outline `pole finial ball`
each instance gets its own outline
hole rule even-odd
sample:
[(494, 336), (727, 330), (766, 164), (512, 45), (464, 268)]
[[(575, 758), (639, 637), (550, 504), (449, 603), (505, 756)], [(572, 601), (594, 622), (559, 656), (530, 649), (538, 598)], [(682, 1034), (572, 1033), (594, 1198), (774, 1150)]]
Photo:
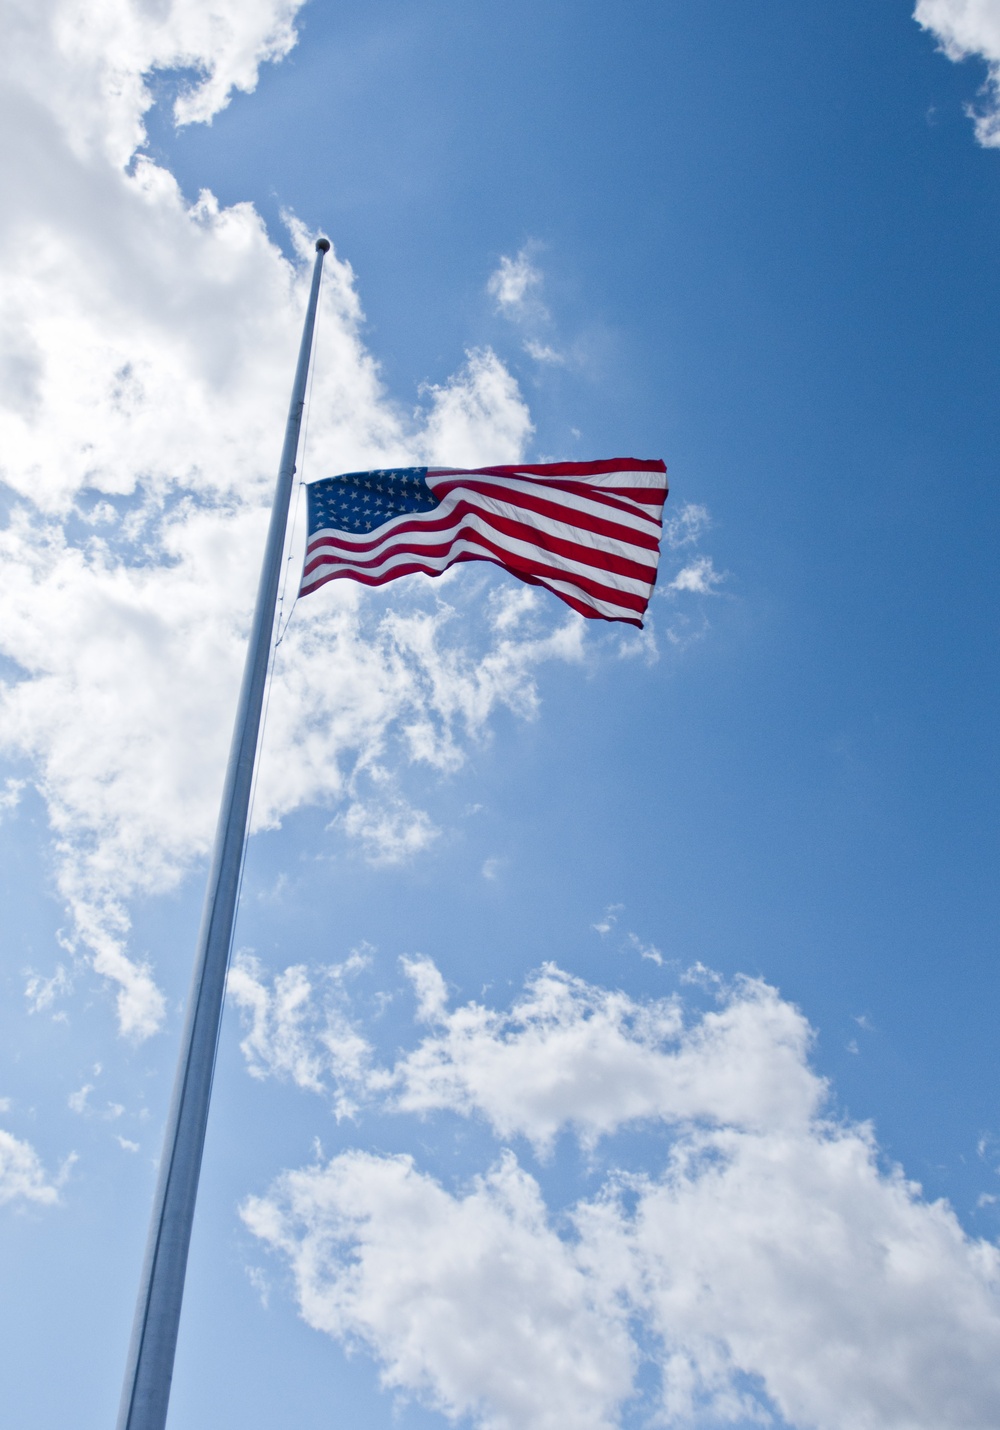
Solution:
[(326, 237), (321, 237), (316, 242), (315, 248), (317, 252), (327, 253), (331, 247), (330, 241)]

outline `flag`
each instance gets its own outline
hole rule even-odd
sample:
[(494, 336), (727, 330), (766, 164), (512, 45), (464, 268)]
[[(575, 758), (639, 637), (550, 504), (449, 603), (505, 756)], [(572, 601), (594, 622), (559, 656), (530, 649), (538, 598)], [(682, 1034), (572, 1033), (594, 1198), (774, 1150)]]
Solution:
[(349, 578), (374, 586), (417, 571), (434, 576), (461, 561), (488, 559), (526, 582), (546, 587), (584, 616), (641, 625), (656, 577), (662, 509), (668, 489), (664, 462), (622, 458), (606, 461), (487, 467), (473, 470), (414, 467), (350, 473), (308, 484), (308, 537), (300, 596), (336, 578)]

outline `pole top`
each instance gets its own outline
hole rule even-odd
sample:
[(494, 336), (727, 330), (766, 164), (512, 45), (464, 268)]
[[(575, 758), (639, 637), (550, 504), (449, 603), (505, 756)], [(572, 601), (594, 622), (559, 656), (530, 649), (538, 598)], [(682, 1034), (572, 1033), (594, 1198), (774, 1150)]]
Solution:
[(327, 253), (331, 247), (330, 241), (324, 237), (320, 237), (316, 242), (315, 246), (317, 253)]

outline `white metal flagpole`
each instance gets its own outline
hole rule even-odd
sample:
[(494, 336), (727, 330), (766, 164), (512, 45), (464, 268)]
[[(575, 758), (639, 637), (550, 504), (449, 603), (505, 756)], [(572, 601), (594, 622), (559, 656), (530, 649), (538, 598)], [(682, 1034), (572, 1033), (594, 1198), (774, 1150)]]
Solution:
[(317, 241), (315, 262), (227, 770), (201, 925), (182, 1044), (165, 1137), (117, 1424), (119, 1430), (164, 1430), (166, 1420), (190, 1238), (206, 1129), (226, 974), (235, 917), (240, 874), (286, 528), (304, 405), (323, 260), (331, 245), (323, 237)]

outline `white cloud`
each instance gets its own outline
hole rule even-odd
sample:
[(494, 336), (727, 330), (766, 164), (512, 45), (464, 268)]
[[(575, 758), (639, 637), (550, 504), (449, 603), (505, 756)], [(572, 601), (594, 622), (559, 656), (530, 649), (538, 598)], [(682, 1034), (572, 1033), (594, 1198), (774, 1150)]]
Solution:
[(293, 22), (303, 0), (168, 0), (156, 6), (123, 0), (17, 0), (3, 0), (7, 85), (23, 88), (34, 104), (46, 107), (79, 153), (96, 147), (114, 163), (124, 166), (145, 138), (142, 119), (153, 100), (146, 79), (158, 71), (185, 70), (198, 76), (178, 93), (173, 110), (177, 122), (208, 121), (227, 104), (232, 90), (253, 91), (260, 63), (282, 57), (296, 43)]
[(517, 321), (548, 316), (538, 295), (544, 276), (532, 257), (538, 245), (528, 244), (513, 259), (505, 255), (501, 256), (498, 266), (488, 280), (487, 292), (495, 299), (497, 310), (507, 317)]
[(616, 927), (618, 920), (618, 915), (624, 908), (624, 904), (616, 903), (607, 906), (601, 919), (590, 926), (603, 937), (612, 931)]
[(448, 997), (447, 985), (433, 961), (426, 957), (418, 956), (413, 958), (403, 957), (400, 962), (404, 972), (410, 980), (417, 998), (417, 1018), (420, 1022), (434, 1024), (446, 1021)]
[[(17, 761), (44, 800), (55, 840), (55, 883), (73, 918), (67, 945), (76, 979), (87, 964), (113, 984), (121, 1031), (138, 1040), (157, 1029), (166, 1009), (154, 972), (128, 948), (132, 901), (168, 892), (209, 849), (308, 276), (311, 242), (302, 224), (289, 220), (296, 261), (283, 257), (249, 203), (223, 208), (209, 192), (189, 205), (171, 174), (139, 151), (154, 81), (170, 87), (178, 66), (196, 78), (175, 100), (177, 121), (206, 120), (294, 42), (295, 0), (167, 0), (153, 7), (139, 0), (0, 0), (5, 25), (0, 120), (19, 138), (0, 158), (0, 478), (10, 509), (0, 530), (0, 653), (13, 673), (0, 680), (0, 753)], [(273, 826), (303, 804), (324, 802), (374, 861), (405, 860), (434, 842), (433, 821), (408, 801), (397, 774), (412, 762), (445, 772), (458, 769), (499, 706), (530, 719), (539, 705), (534, 671), (545, 662), (581, 659), (585, 625), (548, 599), (492, 604), (484, 631), (448, 593), (468, 590), (469, 572), (394, 588), (392, 609), (342, 582), (299, 605), (278, 654), (254, 809), (255, 827)], [(515, 379), (490, 349), (473, 350), (453, 378), (424, 390), (421, 408), (409, 414), (387, 394), (360, 334), (363, 317), (351, 266), (332, 252), (326, 262), (307, 452), (308, 473), (416, 460), (477, 464), (520, 457), (533, 426)], [(28, 1001), (39, 1010), (73, 991), (69, 972), (30, 971)], [(497, 301), (526, 303), (536, 284), (527, 252), (510, 261)]]
[(680, 975), (680, 981), (684, 984), (718, 994), (723, 990), (723, 980), (721, 975), (698, 960), (682, 971)]
[(561, 1128), (572, 1127), (588, 1147), (627, 1123), (646, 1120), (736, 1120), (745, 1125), (800, 1123), (810, 1116), (823, 1095), (823, 1084), (804, 1064), (809, 1031), (801, 1015), (765, 985), (747, 979), (726, 1006), (686, 1029), (677, 999), (640, 1003), (619, 992), (598, 989), (549, 964), (529, 982), (524, 996), (506, 1013), (470, 1002), (449, 1013), (440, 1001), (433, 1018), (441, 1027), (396, 1064), (393, 1076), (398, 1110), (423, 1113), (441, 1109), (484, 1116), (501, 1139), (523, 1134), (544, 1154)]
[(981, 112), (968, 111), (975, 122), (976, 136), (981, 145), (1000, 148), (1000, 4), (995, 0), (918, 0), (913, 16), (921, 26), (934, 34), (943, 50), (951, 60), (958, 61), (974, 56), (984, 59), (988, 66), (985, 107)]
[(524, 342), (524, 349), (532, 359), (539, 363), (547, 365), (564, 366), (567, 360), (565, 355), (548, 345), (533, 339), (529, 339)]
[(72, 989), (72, 981), (64, 966), (60, 964), (52, 975), (46, 978), (34, 971), (28, 971), (26, 975), (25, 994), (29, 1013), (37, 1013), (49, 1010), (58, 997), (67, 995)]
[(261, 1078), (268, 1075), (288, 1076), (300, 1087), (319, 1091), (323, 1067), (311, 1029), (306, 1026), (312, 1012), (310, 1004), (313, 989), (304, 966), (289, 967), (275, 978), (272, 990), (266, 986), (259, 961), (248, 953), (236, 955), (228, 976), (227, 995), (248, 1017), (251, 1029), (240, 1045), (252, 1077)]
[(323, 1166), (286, 1174), (268, 1198), (249, 1198), (242, 1212), (251, 1231), (290, 1257), (301, 1310), (308, 1323), (336, 1337), (361, 1338), (380, 1359), (384, 1385), (420, 1394), (452, 1418), (468, 1415), (491, 1430), (604, 1430), (616, 1423), (615, 1406), (630, 1391), (633, 1353), (621, 1314), (602, 1284), (581, 1265), (573, 1248), (553, 1231), (537, 1184), (508, 1155), (464, 1195), (452, 1196), (405, 1157), (380, 1157), (352, 1151)]
[(670, 550), (681, 550), (698, 542), (711, 525), (711, 519), (708, 510), (703, 505), (694, 503), (683, 503), (677, 508), (669, 509), (665, 512), (663, 526), (663, 544)]
[[(633, 931), (626, 934), (622, 947), (639, 953), (642, 958), (662, 966), (665, 961), (661, 950), (654, 944), (645, 942)], [(615, 930), (619, 921), (619, 915), (625, 908), (624, 904), (616, 903), (607, 906), (603, 916), (599, 921), (591, 925), (592, 929), (604, 938)]]
[(630, 1123), (659, 1121), (671, 1134), (645, 1143), (645, 1174), (609, 1171), (602, 1186), (559, 1214), (547, 1204), (539, 1181), (507, 1151), (470, 1183), (450, 1189), (406, 1158), (351, 1151), (279, 1177), (266, 1196), (249, 1198), (242, 1211), (250, 1230), (290, 1262), (303, 1318), (340, 1341), (364, 1343), (382, 1366), (383, 1383), (485, 1427), (611, 1426), (646, 1384), (640, 1419), (689, 1426), (781, 1422), (807, 1430), (986, 1430), (1000, 1419), (1000, 1254), (993, 1244), (966, 1236), (946, 1202), (929, 1203), (898, 1168), (883, 1166), (871, 1128), (828, 1118), (825, 1085), (808, 1064), (811, 1033), (800, 1012), (756, 980), (720, 989), (719, 1007), (698, 1015), (676, 999), (639, 1002), (547, 967), (507, 1013), (467, 1004), (449, 1013), (443, 980), (428, 960), (415, 961), (422, 1017), (433, 1025), (382, 1091), (415, 1110), (480, 1111), (502, 1138), (523, 1131), (544, 1148), (561, 1128), (574, 1129), (586, 1142)]
[(0, 822), (2, 822), (5, 815), (14, 811), (20, 802), (21, 797), (26, 781), (12, 778), (8, 778), (0, 789)]
[(449, 382), (440, 386), (430, 385), (423, 390), (432, 402), (418, 446), (426, 461), (472, 466), (516, 461), (522, 454), (526, 443), (533, 430), (528, 410), (521, 397), (515, 380), (490, 348), (469, 351), (465, 368)]
[(69, 1095), (67, 1102), (68, 1107), (76, 1113), (81, 1115), (88, 1111), (88, 1101), (89, 1095), (94, 1089), (94, 1084), (84, 1084), (80, 1089)]
[(537, 588), (527, 585), (517, 585), (497, 589), (490, 593), (490, 623), (494, 630), (501, 632), (507, 632), (515, 629), (538, 612), (540, 600)]
[(440, 833), (425, 812), (414, 808), (397, 796), (390, 804), (352, 803), (343, 816), (343, 827), (350, 836), (360, 841), (372, 862), (379, 864), (396, 864), (405, 862), (428, 847)]
[[(70, 1110), (81, 1116), (98, 1117), (108, 1121), (115, 1121), (125, 1113), (125, 1105), (108, 1101), (103, 1110), (99, 1110), (90, 1103), (90, 1094), (95, 1091), (95, 1082), (86, 1082), (77, 1090), (68, 1096), (67, 1103)], [(102, 1071), (102, 1065), (98, 1063), (93, 1066), (92, 1075), (95, 1079), (100, 1078)]]
[[(241, 1046), (253, 1077), (288, 1077), (306, 1090), (331, 1091), (338, 1106), (376, 1098), (383, 1107), (402, 1113), (448, 1112), (485, 1119), (499, 1138), (526, 1137), (540, 1154), (549, 1155), (558, 1132), (569, 1127), (588, 1149), (627, 1124), (688, 1121), (747, 1126), (798, 1125), (812, 1117), (825, 1096), (825, 1084), (809, 1069), (805, 1055), (812, 1036), (802, 1015), (760, 980), (742, 979), (728, 994), (717, 984), (722, 1006), (689, 1024), (677, 997), (638, 1002), (622, 992), (598, 988), (550, 964), (531, 977), (522, 996), (505, 1012), (472, 1001), (450, 1010), (447, 984), (433, 961), (425, 956), (402, 957), (400, 964), (416, 995), (416, 1021), (431, 1029), (410, 1052), (402, 1052), (391, 1067), (378, 1064), (372, 1048), (350, 1024), (344, 986), (320, 996), (306, 966), (292, 966), (271, 980), (257, 959), (240, 954), (230, 975), (229, 990), (251, 1028)], [(642, 956), (663, 965), (661, 950), (630, 933), (626, 943)]]
[(504, 255), (487, 282), (487, 292), (494, 298), (496, 312), (526, 332), (522, 344), (523, 351), (535, 362), (543, 366), (567, 366), (567, 355), (545, 340), (552, 326), (552, 317), (541, 296), (544, 276), (536, 261), (536, 255), (542, 246), (532, 240), (523, 247), (513, 259)]
[(37, 1154), (30, 1144), (0, 1129), (0, 1206), (20, 1200), (51, 1206), (58, 1201), (58, 1188), (71, 1163), (67, 1162), (60, 1177), (53, 1181), (49, 1179)]
[(640, 939), (634, 932), (629, 932), (627, 941), (630, 947), (639, 954), (642, 959), (662, 967), (664, 963), (664, 958), (661, 950), (654, 943), (647, 943)]
[[(665, 568), (654, 594), (671, 603), (669, 622), (661, 634), (674, 649), (679, 651), (703, 637), (709, 628), (703, 598), (717, 595), (717, 589), (726, 579), (728, 573), (716, 571), (711, 556), (693, 552), (711, 526), (711, 516), (703, 504), (683, 503), (664, 515), (661, 564)], [(649, 620), (647, 629), (637, 635), (630, 646), (623, 647), (622, 654), (643, 656), (648, 660), (657, 660), (659, 652), (653, 622)], [(685, 603), (678, 607), (678, 597)]]
[[(698, 1403), (716, 1404), (723, 1415), (741, 1375), (760, 1378), (771, 1401), (791, 1425), (899, 1427), (985, 1427), (996, 1421), (1000, 1400), (999, 1256), (992, 1244), (966, 1239), (952, 1211), (943, 1203), (928, 1204), (897, 1169), (881, 1172), (873, 1139), (866, 1128), (817, 1125), (801, 1133), (770, 1128), (757, 1134), (732, 1128), (688, 1136), (676, 1147), (665, 1175), (641, 1185), (635, 1212), (612, 1231), (613, 1251), (631, 1250), (646, 1284), (640, 1298), (654, 1327), (672, 1353), (664, 1380), (664, 1407), (675, 1415), (691, 1414)], [(605, 1207), (596, 1209), (595, 1236), (608, 1226)]]
[(674, 577), (666, 589), (675, 592), (686, 592), (702, 595), (713, 595), (717, 586), (725, 579), (724, 575), (715, 571), (711, 556), (702, 555), (686, 563)]
[[(153, 7), (131, 0), (5, 0), (3, 123), (19, 140), (5, 150), (0, 238), (0, 477), (11, 498), (10, 517), (0, 531), (0, 650), (16, 671), (0, 685), (0, 751), (30, 764), (56, 837), (58, 889), (74, 915), (72, 948), (117, 986), (120, 1027), (138, 1039), (158, 1027), (165, 1007), (151, 971), (127, 951), (130, 901), (173, 888), (210, 840), (302, 308), (308, 266), (285, 261), (249, 204), (222, 209), (210, 193), (188, 206), (170, 173), (139, 153), (152, 74), (182, 67), (197, 77), (174, 104), (178, 122), (207, 119), (293, 43), (293, 0), (175, 0)], [(481, 733), (494, 703), (533, 709), (532, 663), (566, 656), (578, 633), (517, 653), (514, 640), (497, 640), (485, 658), (474, 640), (440, 638), (452, 612), (441, 606), (371, 628), (365, 596), (326, 592), (295, 615), (270, 706), (270, 748), (257, 789), (257, 823), (273, 823), (305, 801), (344, 802), (345, 824), (376, 858), (403, 857), (429, 842), (431, 822), (385, 786), (371, 799), (355, 783), (357, 771), (372, 772), (396, 722), (406, 722), (409, 758), (455, 768), (468, 730)], [(490, 350), (474, 352), (454, 379), (428, 390), (426, 408), (410, 419), (386, 394), (358, 333), (362, 317), (350, 266), (332, 254), (327, 259), (308, 455), (311, 470), (417, 458), (472, 462), (518, 457), (532, 425), (515, 382)], [(31, 1006), (45, 1008), (70, 987), (64, 969), (29, 978)], [(310, 256), (307, 234), (292, 223), (299, 259)], [(5, 785), (3, 811), (12, 810), (19, 782)]]
[(338, 1119), (356, 1112), (356, 1097), (370, 1082), (371, 1046), (345, 1015), (338, 996), (344, 975), (364, 967), (363, 959), (321, 971), (327, 985), (326, 997), (316, 997), (314, 985), (305, 966), (291, 966), (270, 981), (259, 960), (244, 951), (236, 956), (228, 976), (227, 995), (239, 1010), (248, 1033), (240, 1043), (250, 1074), (259, 1080), (271, 1076), (289, 1080), (301, 1088), (316, 1092), (326, 1090), (328, 1077), (335, 1083), (334, 1109)]

